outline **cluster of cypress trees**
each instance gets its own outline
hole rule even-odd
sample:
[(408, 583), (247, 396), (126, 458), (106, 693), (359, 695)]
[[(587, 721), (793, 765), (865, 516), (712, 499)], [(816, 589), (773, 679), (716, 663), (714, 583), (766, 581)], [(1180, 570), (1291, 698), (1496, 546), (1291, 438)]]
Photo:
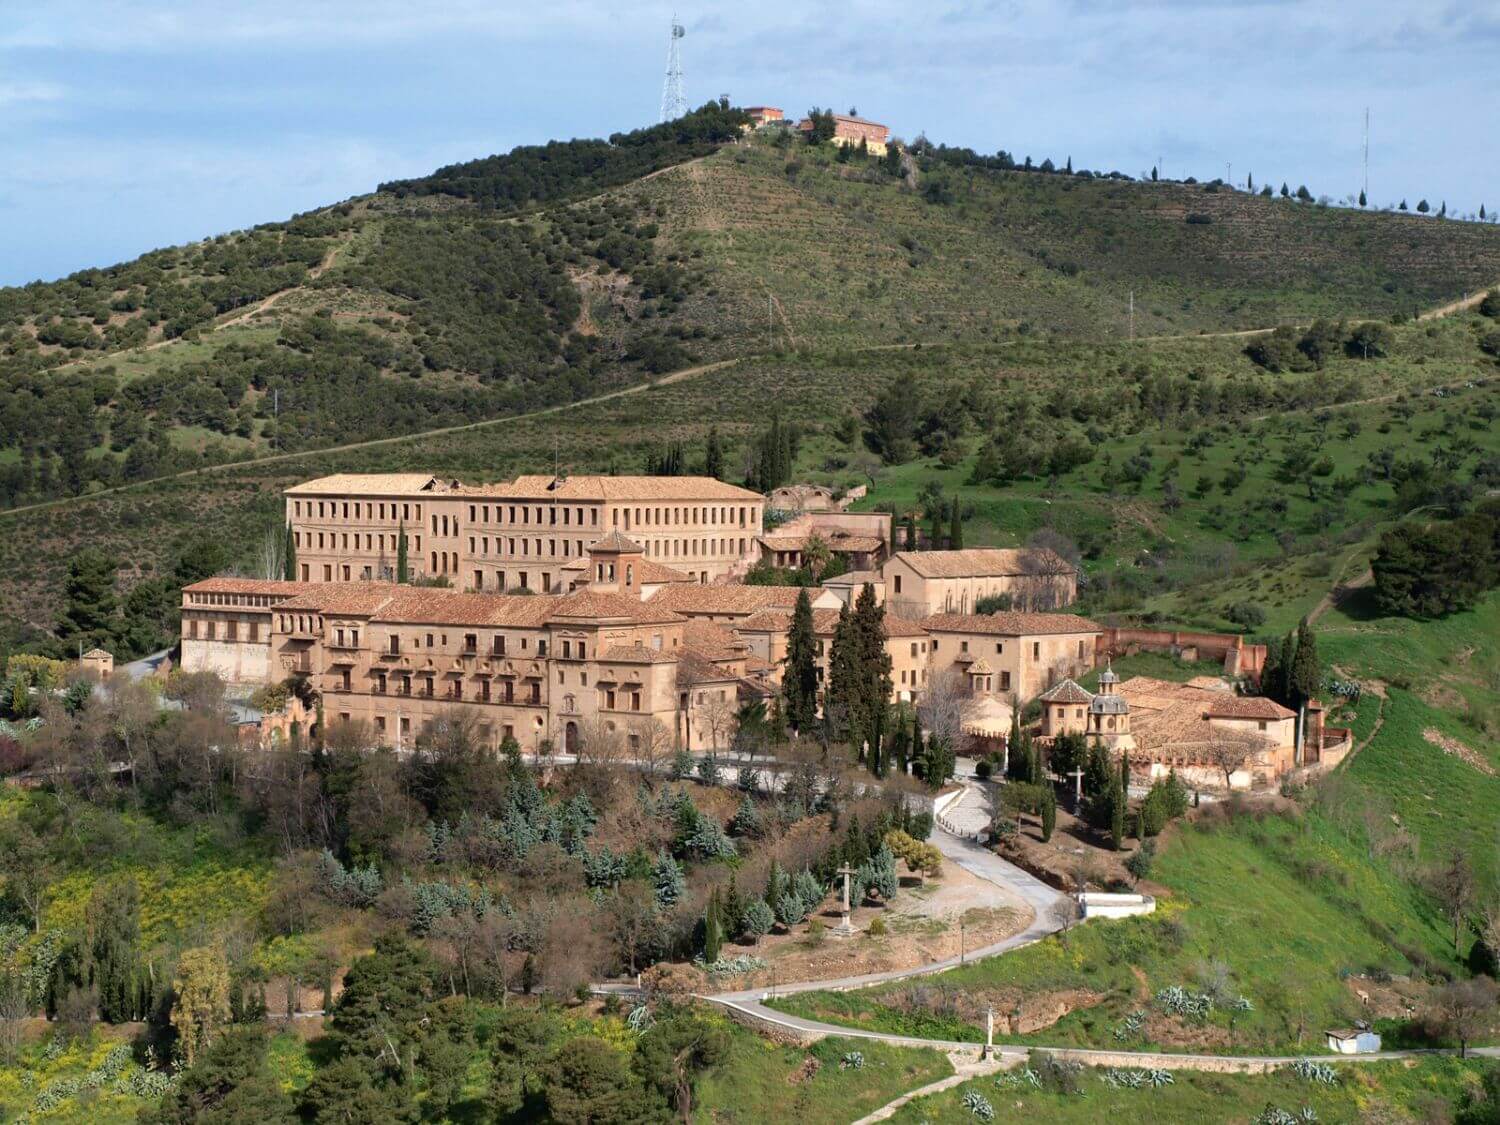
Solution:
[[(932, 509), (928, 515), (929, 523), (927, 548), (931, 550), (960, 550), (964, 547), (961, 502), (955, 495), (949, 504)], [(915, 515), (908, 513), (900, 523), (900, 541), (898, 546), (897, 521), (893, 520), (890, 547), (892, 554), (897, 550), (916, 551), (921, 549)], [(943, 530), (945, 521), (947, 525), (946, 535)]]
[(770, 425), (756, 445), (754, 462), (745, 486), (757, 491), (766, 492), (786, 484), (791, 480), (801, 438), (800, 430), (794, 425), (783, 424), (779, 412), (773, 415)]
[(829, 682), (824, 708), (825, 724), (831, 737), (848, 741), (877, 776), (885, 775), (882, 746), (887, 733), (891, 678), (891, 659), (885, 647), (884, 607), (877, 603), (872, 585), (866, 583), (856, 599), (852, 612), (847, 605), (841, 609), (829, 656)]
[(1267, 657), (1261, 673), (1261, 691), (1264, 696), (1295, 710), (1317, 695), (1321, 681), (1321, 667), (1314, 634), (1305, 618), (1294, 633), (1289, 633), (1278, 642), (1273, 638), (1267, 642)]

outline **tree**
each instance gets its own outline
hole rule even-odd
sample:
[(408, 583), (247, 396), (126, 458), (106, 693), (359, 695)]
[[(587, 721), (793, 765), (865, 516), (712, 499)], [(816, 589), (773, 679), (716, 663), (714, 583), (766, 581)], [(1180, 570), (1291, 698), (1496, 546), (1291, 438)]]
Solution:
[(285, 526), (282, 556), (284, 569), (281, 577), (288, 581), (295, 581), (297, 577), (297, 564), (295, 535), (289, 521)]
[(689, 1009), (660, 1019), (638, 1040), (632, 1066), (647, 1088), (655, 1090), (677, 1111), (685, 1125), (693, 1120), (695, 1085), (700, 1073), (723, 1062), (728, 1053), (730, 1044), (728, 1032), (720, 1025)]
[(193, 1065), (185, 1069), (157, 1107), (143, 1111), (140, 1120), (147, 1125), (266, 1125), (295, 1125), (298, 1120), (291, 1100), (268, 1065), (269, 1034), (263, 1026), (231, 1027)]
[(316, 1125), (350, 1125), (357, 1122), (379, 1122), (399, 1125), (416, 1121), (417, 1115), (406, 1087), (396, 1083), (376, 1085), (367, 1066), (358, 1058), (346, 1055), (329, 1065), (318, 1068), (300, 1098), (302, 1120), (310, 1120)]
[(900, 464), (911, 460), (915, 453), (914, 437), (918, 420), (918, 404), (916, 390), (909, 377), (900, 376), (890, 382), (865, 413), (864, 417), (867, 427), (865, 439), (871, 451), (879, 455), (886, 464)]
[(1202, 753), (1204, 762), (1224, 775), (1226, 790), (1232, 789), (1232, 775), (1245, 768), (1252, 760), (1263, 741), (1260, 737), (1249, 733), (1228, 728), (1214, 727), (1211, 731), (1209, 742), (1205, 744)]
[(816, 723), (818, 687), (812, 609), (808, 591), (804, 588), (799, 592), (789, 628), (786, 659), (781, 690), (786, 720), (799, 735), (811, 730)]
[(57, 629), (59, 637), (70, 651), (112, 645), (118, 626), (115, 588), (117, 561), (96, 548), (85, 548), (72, 556), (64, 589), (64, 605)]
[(1041, 838), (1043, 842), (1049, 842), (1055, 832), (1057, 807), (1055, 792), (1051, 784), (1045, 784), (1044, 789), (1044, 795), (1041, 813)]
[(963, 548), (963, 538), (960, 499), (955, 495), (952, 501), (948, 539), (948, 550), (958, 550)]
[(139, 895), (134, 877), (123, 877), (100, 883), (90, 898), (89, 921), (94, 982), (99, 994), (99, 1011), (102, 1019), (112, 1024), (147, 1019), (153, 999), (149, 976), (141, 964), (137, 943), (139, 939)]
[(1425, 214), (1430, 211), (1430, 206), (1427, 200), (1424, 198), (1419, 201), (1417, 208), (1418, 213)]
[(760, 938), (770, 932), (775, 920), (774, 913), (764, 900), (757, 899), (749, 904), (744, 911), (741, 935), (748, 938), (757, 946)]
[(652, 1113), (651, 1099), (646, 1098), (641, 1087), (627, 1066), (624, 1054), (595, 1035), (583, 1035), (556, 1047), (544, 1065), (546, 1107), (551, 1120), (589, 1125), (596, 1123), (627, 1125), (659, 1119), (660, 1113)]
[(1117, 851), (1122, 850), (1126, 836), (1126, 815), (1128, 808), (1128, 792), (1117, 779), (1111, 789), (1110, 802), (1110, 845), (1112, 850)]
[(661, 849), (652, 870), (651, 881), (658, 906), (662, 909), (667, 909), (675, 905), (686, 891), (686, 881), (681, 868), (677, 862), (665, 849)]
[(704, 931), (703, 956), (705, 963), (712, 964), (719, 960), (724, 938), (724, 930), (718, 888), (714, 887), (710, 892), (703, 922)]
[(717, 426), (712, 424), (707, 437), (705, 455), (705, 475), (712, 478), (719, 479), (723, 478), (725, 466), (723, 447)]
[(212, 1046), (221, 1028), (230, 1019), (230, 988), (229, 971), (223, 948), (217, 944), (185, 950), (180, 958), (173, 987), (175, 997), (171, 1012), (171, 1022), (182, 1048), (184, 1060), (190, 1068), (201, 1052)]
[(1301, 707), (1317, 695), (1322, 677), (1315, 636), (1305, 618), (1298, 626), (1296, 651), (1289, 677), (1289, 698), (1292, 706)]
[(1285, 674), (1281, 662), (1281, 642), (1273, 637), (1266, 646), (1266, 656), (1261, 669), (1259, 678), (1261, 694), (1270, 699), (1279, 701), (1284, 695)]
[(1434, 1005), (1434, 1010), (1439, 1026), (1451, 1037), (1458, 1040), (1461, 1059), (1466, 1057), (1468, 1041), (1487, 1030), (1493, 1017), (1497, 999), (1497, 987), (1494, 981), (1481, 977), (1450, 982), (1439, 992)]
[(1384, 613), (1421, 618), (1439, 617), (1471, 607), (1495, 581), (1494, 521), (1479, 514), (1459, 519), (1422, 524), (1408, 521), (1383, 533), (1371, 563), (1377, 605)]
[(544, 1093), (543, 1066), (562, 1029), (558, 1018), (545, 1009), (511, 1006), (503, 1010), (491, 1034), (491, 1082), (486, 1098), (487, 1107), (496, 1118), (502, 1118), (519, 1112), (529, 1099), (538, 1098)]
[(1433, 890), (1453, 923), (1453, 939), (1456, 955), (1459, 950), (1460, 932), (1465, 913), (1472, 903), (1476, 888), (1474, 873), (1465, 854), (1455, 847), (1450, 853), (1448, 858), (1435, 874), (1433, 881)]
[(1367, 207), (1367, 199), (1366, 192), (1361, 188), (1358, 199), (1358, 205), (1362, 208)]
[(436, 965), (425, 949), (398, 934), (387, 934), (377, 938), (372, 952), (356, 959), (346, 972), (343, 991), (332, 1013), (330, 1028), (339, 1047), (389, 1076), (404, 1080), (411, 1078), (415, 1067), (417, 1040), (424, 1011), (432, 997)]

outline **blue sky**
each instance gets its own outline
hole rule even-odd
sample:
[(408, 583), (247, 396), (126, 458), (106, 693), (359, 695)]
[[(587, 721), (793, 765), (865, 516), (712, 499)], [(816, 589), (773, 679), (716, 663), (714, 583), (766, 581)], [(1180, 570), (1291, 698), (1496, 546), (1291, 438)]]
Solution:
[[(378, 182), (551, 137), (602, 135), (656, 120), (671, 4), (567, 0), (522, 4), (501, 0), (237, 0), (0, 0), (0, 284), (23, 283), (295, 213), (372, 189)], [(738, 104), (773, 103), (798, 114), (813, 104), (858, 108), (907, 138), (925, 131), (931, 139), (1140, 174), (1160, 156), (1169, 175), (1253, 175), (1338, 198), (1359, 190), (1362, 108), (1372, 108), (1371, 199), (1378, 204), (1425, 197), (1460, 213), (1500, 207), (1500, 154), (1494, 116), (1500, 97), (1500, 1), (1421, 4), (1228, 0), (951, 0), (730, 4), (681, 1), (685, 85), (692, 104), (727, 91)]]

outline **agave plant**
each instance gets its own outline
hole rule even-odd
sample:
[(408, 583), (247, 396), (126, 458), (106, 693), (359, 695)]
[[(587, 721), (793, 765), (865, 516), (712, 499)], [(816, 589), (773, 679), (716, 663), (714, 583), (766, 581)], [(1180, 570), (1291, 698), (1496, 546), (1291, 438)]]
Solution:
[(853, 1050), (844, 1054), (841, 1059), (840, 1064), (840, 1069), (862, 1069), (865, 1064), (865, 1059), (863, 1053), (857, 1050)]
[(995, 1113), (993, 1106), (980, 1092), (971, 1089), (965, 1092), (960, 1103), (975, 1117), (983, 1121), (990, 1121), (994, 1119)]

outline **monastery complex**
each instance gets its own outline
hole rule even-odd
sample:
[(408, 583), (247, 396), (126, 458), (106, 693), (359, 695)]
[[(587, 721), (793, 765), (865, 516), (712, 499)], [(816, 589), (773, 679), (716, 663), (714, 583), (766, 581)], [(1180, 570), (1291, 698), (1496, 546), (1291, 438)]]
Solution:
[[(513, 737), (525, 750), (577, 752), (600, 730), (636, 752), (727, 748), (740, 706), (777, 693), (799, 587), (742, 584), (757, 561), (796, 567), (815, 538), (854, 568), (810, 589), (819, 681), (824, 683), (839, 613), (867, 586), (883, 605), (893, 702), (916, 702), (932, 689), (962, 695), (990, 724), (974, 728), (987, 747), (1005, 734), (1013, 706), (1040, 699), (1043, 738), (1076, 731), (1127, 755), (1144, 773), (1194, 767), (1194, 747), (1225, 723), (1249, 727), (1257, 741), (1257, 758), (1242, 782), (1280, 775), (1296, 763), (1296, 716), (1265, 699), (1238, 696), (1224, 681), (1179, 685), (1102, 675), (1097, 696), (1075, 682), (1104, 660), (1103, 640), (1114, 632), (1062, 609), (1076, 597), (1077, 571), (1050, 550), (891, 551), (890, 515), (806, 504), (769, 531), (766, 497), (713, 479), (692, 477), (524, 476), (502, 484), (471, 486), (421, 473), (323, 477), (286, 490), (286, 515), (297, 581), (212, 577), (183, 590), (181, 664), (187, 671), (211, 671), (244, 690), (291, 684), (286, 712), (264, 718), (262, 735), (274, 740), (316, 723), (364, 723), (378, 741), (406, 749), (431, 721), (463, 711), (491, 747)], [(1026, 609), (980, 614), (981, 599), (1003, 594)]]

